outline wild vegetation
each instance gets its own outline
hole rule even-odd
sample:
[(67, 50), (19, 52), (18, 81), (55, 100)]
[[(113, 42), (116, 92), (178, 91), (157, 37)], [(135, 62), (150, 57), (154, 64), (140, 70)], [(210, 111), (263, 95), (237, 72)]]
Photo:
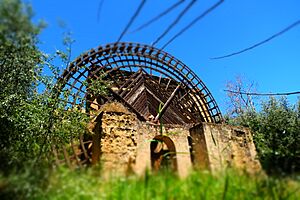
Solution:
[[(185, 179), (179, 179), (176, 175), (165, 172), (153, 176), (148, 172), (142, 177), (128, 177), (105, 179), (100, 175), (100, 169), (77, 170), (71, 171), (64, 168), (54, 168), (52, 164), (51, 145), (65, 142), (75, 133), (85, 132), (85, 117), (80, 111), (72, 110), (66, 110), (51, 93), (54, 89), (53, 84), (59, 74), (52, 62), (56, 57), (60, 57), (64, 63), (68, 63), (68, 55), (62, 51), (58, 51), (52, 56), (46, 55), (38, 49), (38, 36), (44, 27), (43, 23), (36, 25), (31, 22), (32, 14), (31, 7), (18, 0), (0, 0), (0, 132), (0, 199), (127, 199), (286, 199), (299, 199), (299, 183), (300, 149), (299, 145), (300, 115), (300, 102), (295, 106), (289, 105), (286, 99), (279, 99), (272, 98), (262, 104), (262, 110), (258, 112), (254, 109), (246, 106), (227, 118), (229, 123), (247, 126), (253, 130), (256, 147), (265, 170), (273, 175), (269, 177), (253, 177), (228, 170), (224, 173), (214, 174), (205, 171), (201, 172), (194, 172)], [(105, 91), (105, 87), (101, 84), (94, 86), (97, 92)], [(46, 68), (52, 69), (53, 74), (45, 76), (42, 71)], [(286, 178), (273, 176), (285, 174), (291, 174)], [(68, 37), (64, 42), (68, 45), (71, 41)], [(78, 123), (79, 118), (83, 123)]]
[[(239, 93), (229, 93), (229, 97), (231, 106), (226, 117), (229, 124), (239, 125), (249, 127), (253, 133), (253, 137), (260, 160), (266, 172), (270, 174), (283, 175), (296, 173), (300, 172), (300, 98), (295, 105), (290, 105), (286, 97), (277, 98), (273, 97), (268, 97), (270, 98), (261, 102), (259, 112), (254, 105), (254, 101), (252, 97), (248, 95)], [(227, 85), (228, 89), (236, 91), (244, 91), (251, 90), (252, 84), (246, 84), (242, 82), (240, 78), (238, 78), (235, 84), (230, 83)]]
[[(21, 3), (19, 0), (1, 0), (0, 3), (0, 109), (0, 157), (1, 161), (0, 170), (1, 181), (0, 186), (1, 200), (3, 190), (10, 187), (10, 180), (31, 174), (25, 182), (19, 184), (24, 186), (28, 185), (34, 188), (34, 185), (39, 185), (45, 181), (45, 175), (49, 169), (52, 158), (50, 151), (52, 145), (58, 143), (64, 143), (74, 133), (73, 128), (80, 132), (83, 127), (76, 119), (80, 118), (84, 120), (82, 113), (74, 111), (70, 112), (65, 112), (64, 108), (59, 104), (56, 97), (52, 94), (54, 83), (57, 76), (57, 71), (52, 62), (56, 57), (61, 57), (63, 62), (66, 57), (63, 52), (60, 51), (51, 56), (45, 54), (38, 49), (38, 36), (44, 27), (44, 23), (40, 23), (36, 25), (31, 22), (32, 12), (30, 5)], [(44, 75), (42, 71), (48, 68), (53, 72), (53, 75)]]
[(127, 177), (112, 177), (108, 179), (101, 177), (99, 168), (85, 170), (73, 171), (63, 168), (55, 170), (50, 174), (46, 182), (37, 187), (30, 185), (27, 180), (31, 176), (24, 174), (21, 176), (11, 178), (11, 184), (15, 187), (10, 187), (12, 194), (10, 198), (16, 197), (32, 199), (131, 199), (167, 199), (206, 199), (210, 200), (229, 199), (289, 199), (293, 200), (299, 199), (300, 195), (299, 190), (299, 183), (288, 178), (260, 177), (250, 176), (229, 170), (223, 173), (213, 175), (207, 171), (198, 171), (192, 172), (186, 179), (180, 179), (175, 175), (167, 171), (154, 175), (148, 172), (142, 177), (131, 176)]

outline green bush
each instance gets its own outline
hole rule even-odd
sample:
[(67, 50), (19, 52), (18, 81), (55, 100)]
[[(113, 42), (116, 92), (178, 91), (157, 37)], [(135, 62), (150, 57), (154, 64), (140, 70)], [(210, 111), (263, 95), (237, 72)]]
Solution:
[(269, 173), (283, 174), (288, 174), (296, 172), (300, 172), (300, 100), (295, 106), (289, 105), (286, 98), (277, 99), (272, 97), (267, 101), (262, 103), (262, 107), (259, 112), (252, 110), (245, 111), (234, 118), (230, 118), (228, 121), (232, 124), (246, 126), (250, 128), (253, 132), (253, 136), (260, 160), (265, 170)]
[[(41, 122), (41, 112), (36, 112), (40, 109), (45, 109), (40, 106), (41, 102), (37, 100), (41, 97), (35, 93), (38, 78), (39, 80), (41, 69), (41, 53), (37, 47), (37, 36), (42, 27), (32, 24), (31, 20), (32, 14), (30, 6), (23, 4), (18, 0), (1, 0), (0, 3), (0, 92), (0, 128), (1, 132), (0, 139), (0, 148), (1, 170), (9, 170), (13, 167), (17, 167), (21, 163), (27, 159), (31, 159), (30, 153), (37, 151), (37, 141), (41, 139), (37, 137)], [(25, 153), (30, 158), (26, 158)]]
[[(37, 47), (38, 41), (38, 35), (42, 29), (42, 24), (36, 25), (31, 22), (32, 16), (32, 11), (30, 5), (22, 3), (20, 0), (0, 0), (0, 92), (0, 159), (1, 161), (0, 170), (8, 174), (10, 171), (19, 170), (45, 164), (53, 157), (49, 155), (53, 143), (64, 143), (69, 142), (72, 135), (82, 133), (85, 129), (83, 124), (88, 117), (78, 110), (66, 111), (64, 105), (58, 101), (58, 97), (51, 93), (58, 74), (55, 68), (51, 63), (55, 57), (59, 56), (66, 63), (66, 56), (61, 50), (53, 56), (49, 56), (42, 53)], [(50, 68), (54, 75), (45, 76), (42, 72), (46, 68)], [(72, 40), (64, 41), (65, 45)], [(40, 91), (42, 87), (44, 90)]]

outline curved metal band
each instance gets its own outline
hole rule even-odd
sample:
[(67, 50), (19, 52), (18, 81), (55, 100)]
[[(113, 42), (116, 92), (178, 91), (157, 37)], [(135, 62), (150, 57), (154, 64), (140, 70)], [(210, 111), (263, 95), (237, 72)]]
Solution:
[[(164, 83), (164, 87), (168, 88), (170, 82), (181, 84), (185, 91), (187, 97), (181, 97), (186, 100), (184, 105), (179, 105), (182, 109), (189, 109), (198, 121), (213, 122), (218, 123), (223, 121), (221, 114), (216, 102), (208, 89), (198, 76), (188, 67), (180, 61), (169, 54), (161, 50), (151, 46), (132, 43), (115, 43), (104, 46), (100, 46), (96, 49), (92, 49), (75, 59), (62, 74), (57, 83), (57, 95), (71, 107), (76, 106), (84, 107), (88, 92), (86, 84), (83, 83), (90, 79), (95, 79), (100, 78), (98, 74), (102, 71), (106, 71), (106, 78), (114, 82), (120, 89), (125, 81), (130, 79), (137, 71), (142, 70), (151, 77), (157, 78), (156, 83), (160, 85), (162, 78), (164, 81), (169, 80), (169, 83)], [(181, 100), (178, 96), (176, 101), (180, 104)]]

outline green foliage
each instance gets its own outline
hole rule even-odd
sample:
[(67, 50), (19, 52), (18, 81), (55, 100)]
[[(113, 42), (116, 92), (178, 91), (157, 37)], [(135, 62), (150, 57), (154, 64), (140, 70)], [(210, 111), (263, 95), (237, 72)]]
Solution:
[(91, 79), (89, 83), (86, 83), (86, 85), (88, 88), (89, 92), (92, 96), (105, 95), (108, 93), (108, 87), (110, 84), (109, 82), (101, 80), (103, 79), (101, 78), (105, 75), (103, 74), (101, 75), (99, 79), (92, 80)]
[[(44, 54), (38, 50), (37, 45), (38, 41), (37, 37), (42, 27), (31, 22), (32, 12), (29, 5), (23, 3), (19, 0), (0, 0), (0, 116), (0, 199), (20, 199), (35, 198), (35, 195), (42, 193), (42, 189), (47, 183), (53, 156), (51, 152), (52, 145), (56, 145), (69, 143), (71, 137), (78, 137), (79, 133), (85, 133), (87, 117), (82, 110), (74, 109), (70, 110), (61, 102), (59, 102), (57, 96), (50, 94), (55, 90), (54, 86), (59, 74), (59, 68), (52, 64), (57, 58), (67, 65), (69, 61), (70, 46), (72, 41), (69, 37), (64, 40), (64, 44), (68, 45), (67, 52), (57, 51), (53, 56)], [(41, 72), (46, 68), (50, 69), (53, 75), (45, 76)]]
[[(160, 131), (161, 136), (163, 133), (163, 128), (164, 126), (161, 118), (159, 119)], [(158, 109), (158, 115), (161, 115), (163, 105), (164, 104), (160, 103)]]
[(11, 173), (9, 175), (5, 175), (0, 172), (0, 199), (6, 200), (7, 199), (39, 199), (45, 188), (47, 188), (49, 183), (48, 180), (50, 173), (49, 168), (42, 168), (42, 166), (38, 166), (41, 168), (33, 168), (35, 169), (28, 168), (24, 168), (20, 171)]
[(86, 126), (88, 122), (89, 118), (84, 112), (83, 110), (75, 109), (77, 108), (65, 110), (66, 109), (62, 107), (55, 110), (55, 115), (52, 117), (55, 118), (55, 119), (52, 125), (51, 138), (50, 142), (56, 145), (61, 144), (61, 145), (65, 145), (69, 143), (71, 138), (77, 138), (81, 134), (85, 134), (86, 132)]
[(32, 24), (30, 20), (32, 16), (30, 7), (21, 4), (19, 0), (1, 0), (0, 5), (0, 73), (1, 107), (1, 115), (6, 114), (5, 111), (9, 110), (9, 107), (17, 104), (26, 97), (30, 95), (33, 89), (33, 84), (36, 80), (37, 76), (39, 76), (40, 70), (39, 66), (41, 53), (36, 47), (37, 39), (37, 35), (40, 31), (42, 27)]
[[(250, 177), (233, 173), (215, 176), (205, 172), (193, 172), (187, 179), (180, 179), (173, 174), (163, 173), (152, 177), (147, 172), (143, 178), (133, 177), (105, 179), (93, 170), (81, 171), (71, 171), (64, 169), (53, 171), (49, 169), (48, 163), (52, 157), (50, 151), (52, 145), (68, 143), (70, 138), (75, 137), (86, 131), (86, 124), (89, 119), (83, 110), (67, 107), (49, 92), (54, 89), (54, 82), (60, 73), (58, 67), (52, 64), (53, 60), (59, 57), (64, 64), (69, 65), (72, 40), (69, 34), (65, 37), (64, 43), (67, 47), (66, 52), (57, 50), (55, 56), (48, 56), (39, 51), (37, 47), (39, 33), (42, 29), (43, 24), (36, 25), (31, 22), (32, 14), (30, 6), (21, 2), (21, 0), (0, 0), (0, 132), (0, 199), (106, 199), (249, 199), (257, 198), (266, 199), (299, 199), (299, 184), (279, 179)], [(245, 112), (230, 121), (234, 123), (248, 126), (255, 132), (254, 138), (259, 151), (259, 155), (266, 169), (270, 170), (274, 168), (285, 172), (299, 171), (299, 160), (300, 101), (295, 108), (288, 105), (286, 100), (271, 99), (265, 103), (261, 112)], [(98, 79), (87, 84), (89, 90), (93, 96), (106, 95), (108, 83)], [(48, 66), (55, 76), (42, 76), (42, 70)], [(37, 92), (41, 83), (45, 84), (46, 89), (42, 92)], [(161, 134), (164, 124), (160, 123)], [(65, 91), (65, 95), (70, 95), (70, 91)], [(161, 113), (161, 104), (159, 110)]]
[(253, 132), (254, 141), (256, 145), (260, 159), (266, 171), (272, 173), (287, 173), (300, 172), (300, 120), (299, 109), (300, 101), (298, 101), (297, 106), (293, 106), (289, 105), (286, 98), (277, 99), (272, 97), (267, 101), (262, 103), (262, 108), (260, 112), (250, 111), (246, 112), (228, 120), (232, 124), (250, 127)]
[[(0, 146), (0, 158), (2, 162), (1, 169), (5, 168), (8, 169), (16, 164), (15, 161), (21, 158), (27, 159), (17, 154), (24, 154), (29, 146), (32, 151), (37, 151), (36, 141), (41, 139), (34, 137), (37, 134), (42, 122), (36, 122), (42, 117), (35, 111), (39, 109), (44, 109), (44, 107), (40, 107), (41, 102), (37, 103), (40, 96), (36, 94), (35, 90), (41, 71), (41, 52), (36, 48), (37, 40), (37, 35), (42, 28), (31, 23), (32, 13), (30, 7), (22, 3), (18, 0), (1, 0), (0, 3), (0, 92), (0, 127), (1, 133), (0, 137), (1, 141)], [(32, 106), (32, 102), (37, 105)], [(30, 151), (26, 154), (31, 155)], [(28, 126), (33, 123), (33, 126)]]
[[(101, 177), (96, 169), (73, 171), (63, 168), (61, 168), (50, 174), (49, 173), (47, 184), (37, 188), (31, 188), (28, 193), (18, 192), (20, 198), (37, 199), (128, 199), (132, 200), (149, 199), (207, 199), (211, 200), (228, 199), (286, 199), (295, 200), (300, 198), (299, 190), (300, 186), (299, 180), (287, 179), (280, 179), (269, 177), (253, 176), (249, 176), (232, 171), (228, 171), (224, 173), (212, 174), (206, 171), (201, 172), (197, 171), (192, 172), (188, 177), (182, 179), (172, 173), (165, 172), (153, 175), (147, 171), (143, 177), (130, 176), (128, 177)], [(14, 180), (11, 180), (11, 187), (6, 189), (18, 190), (18, 188), (13, 188)]]
[[(59, 73), (59, 69), (52, 64), (56, 58), (60, 58), (63, 63), (68, 64), (69, 60), (70, 46), (73, 41), (68, 34), (63, 42), (67, 47), (67, 52), (59, 51), (53, 56), (46, 55), (39, 51), (37, 47), (39, 33), (43, 25), (36, 25), (31, 22), (32, 14), (30, 6), (21, 2), (20, 0), (0, 0), (0, 84), (0, 128), (1, 132), (0, 137), (0, 158), (1, 162), (0, 171), (7, 173), (14, 170), (20, 170), (25, 167), (31, 167), (43, 165), (49, 161), (51, 145), (58, 143), (64, 143), (69, 142), (70, 137), (74, 137), (85, 131), (84, 122), (85, 124), (87, 116), (80, 110), (73, 109), (67, 111), (63, 104), (59, 102), (57, 97), (50, 92), (54, 89), (54, 83), (58, 77)], [(42, 71), (45, 67), (49, 68), (53, 74), (49, 76), (42, 75)], [(37, 91), (41, 88), (44, 88), (43, 92)]]

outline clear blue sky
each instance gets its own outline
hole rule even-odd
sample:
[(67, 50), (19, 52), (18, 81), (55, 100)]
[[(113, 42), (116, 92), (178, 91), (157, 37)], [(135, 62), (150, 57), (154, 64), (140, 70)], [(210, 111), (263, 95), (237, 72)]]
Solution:
[[(219, 60), (210, 60), (211, 57), (219, 56), (245, 48), (268, 37), (300, 19), (300, 0), (226, 0), (223, 4), (169, 45), (165, 50), (187, 65), (201, 78), (210, 90), (224, 114), (227, 106), (225, 100), (226, 94), (223, 90), (227, 81), (232, 80), (239, 75), (257, 83), (259, 92), (279, 92), (300, 91), (300, 26), (296, 27), (285, 34), (260, 47), (236, 56)], [(100, 0), (31, 0), (35, 14), (35, 20), (42, 19), (46, 21), (48, 26), (42, 33), (40, 38), (42, 42), (40, 48), (47, 53), (53, 53), (56, 49), (60, 49), (64, 30), (59, 27), (59, 21), (64, 21), (76, 41), (72, 47), (72, 60), (85, 51), (95, 47), (116, 41), (138, 6), (141, 0), (105, 0), (100, 13), (98, 13)], [(160, 35), (176, 16), (190, 0), (186, 0), (184, 4), (151, 26), (137, 33), (124, 35), (123, 41), (129, 41), (150, 44)], [(139, 16), (132, 26), (131, 30), (137, 27), (178, 0), (148, 0)], [(166, 41), (195, 17), (218, 0), (198, 0), (194, 7), (188, 12), (180, 22), (156, 47), (161, 47)], [(288, 98), (294, 103), (297, 96)]]

